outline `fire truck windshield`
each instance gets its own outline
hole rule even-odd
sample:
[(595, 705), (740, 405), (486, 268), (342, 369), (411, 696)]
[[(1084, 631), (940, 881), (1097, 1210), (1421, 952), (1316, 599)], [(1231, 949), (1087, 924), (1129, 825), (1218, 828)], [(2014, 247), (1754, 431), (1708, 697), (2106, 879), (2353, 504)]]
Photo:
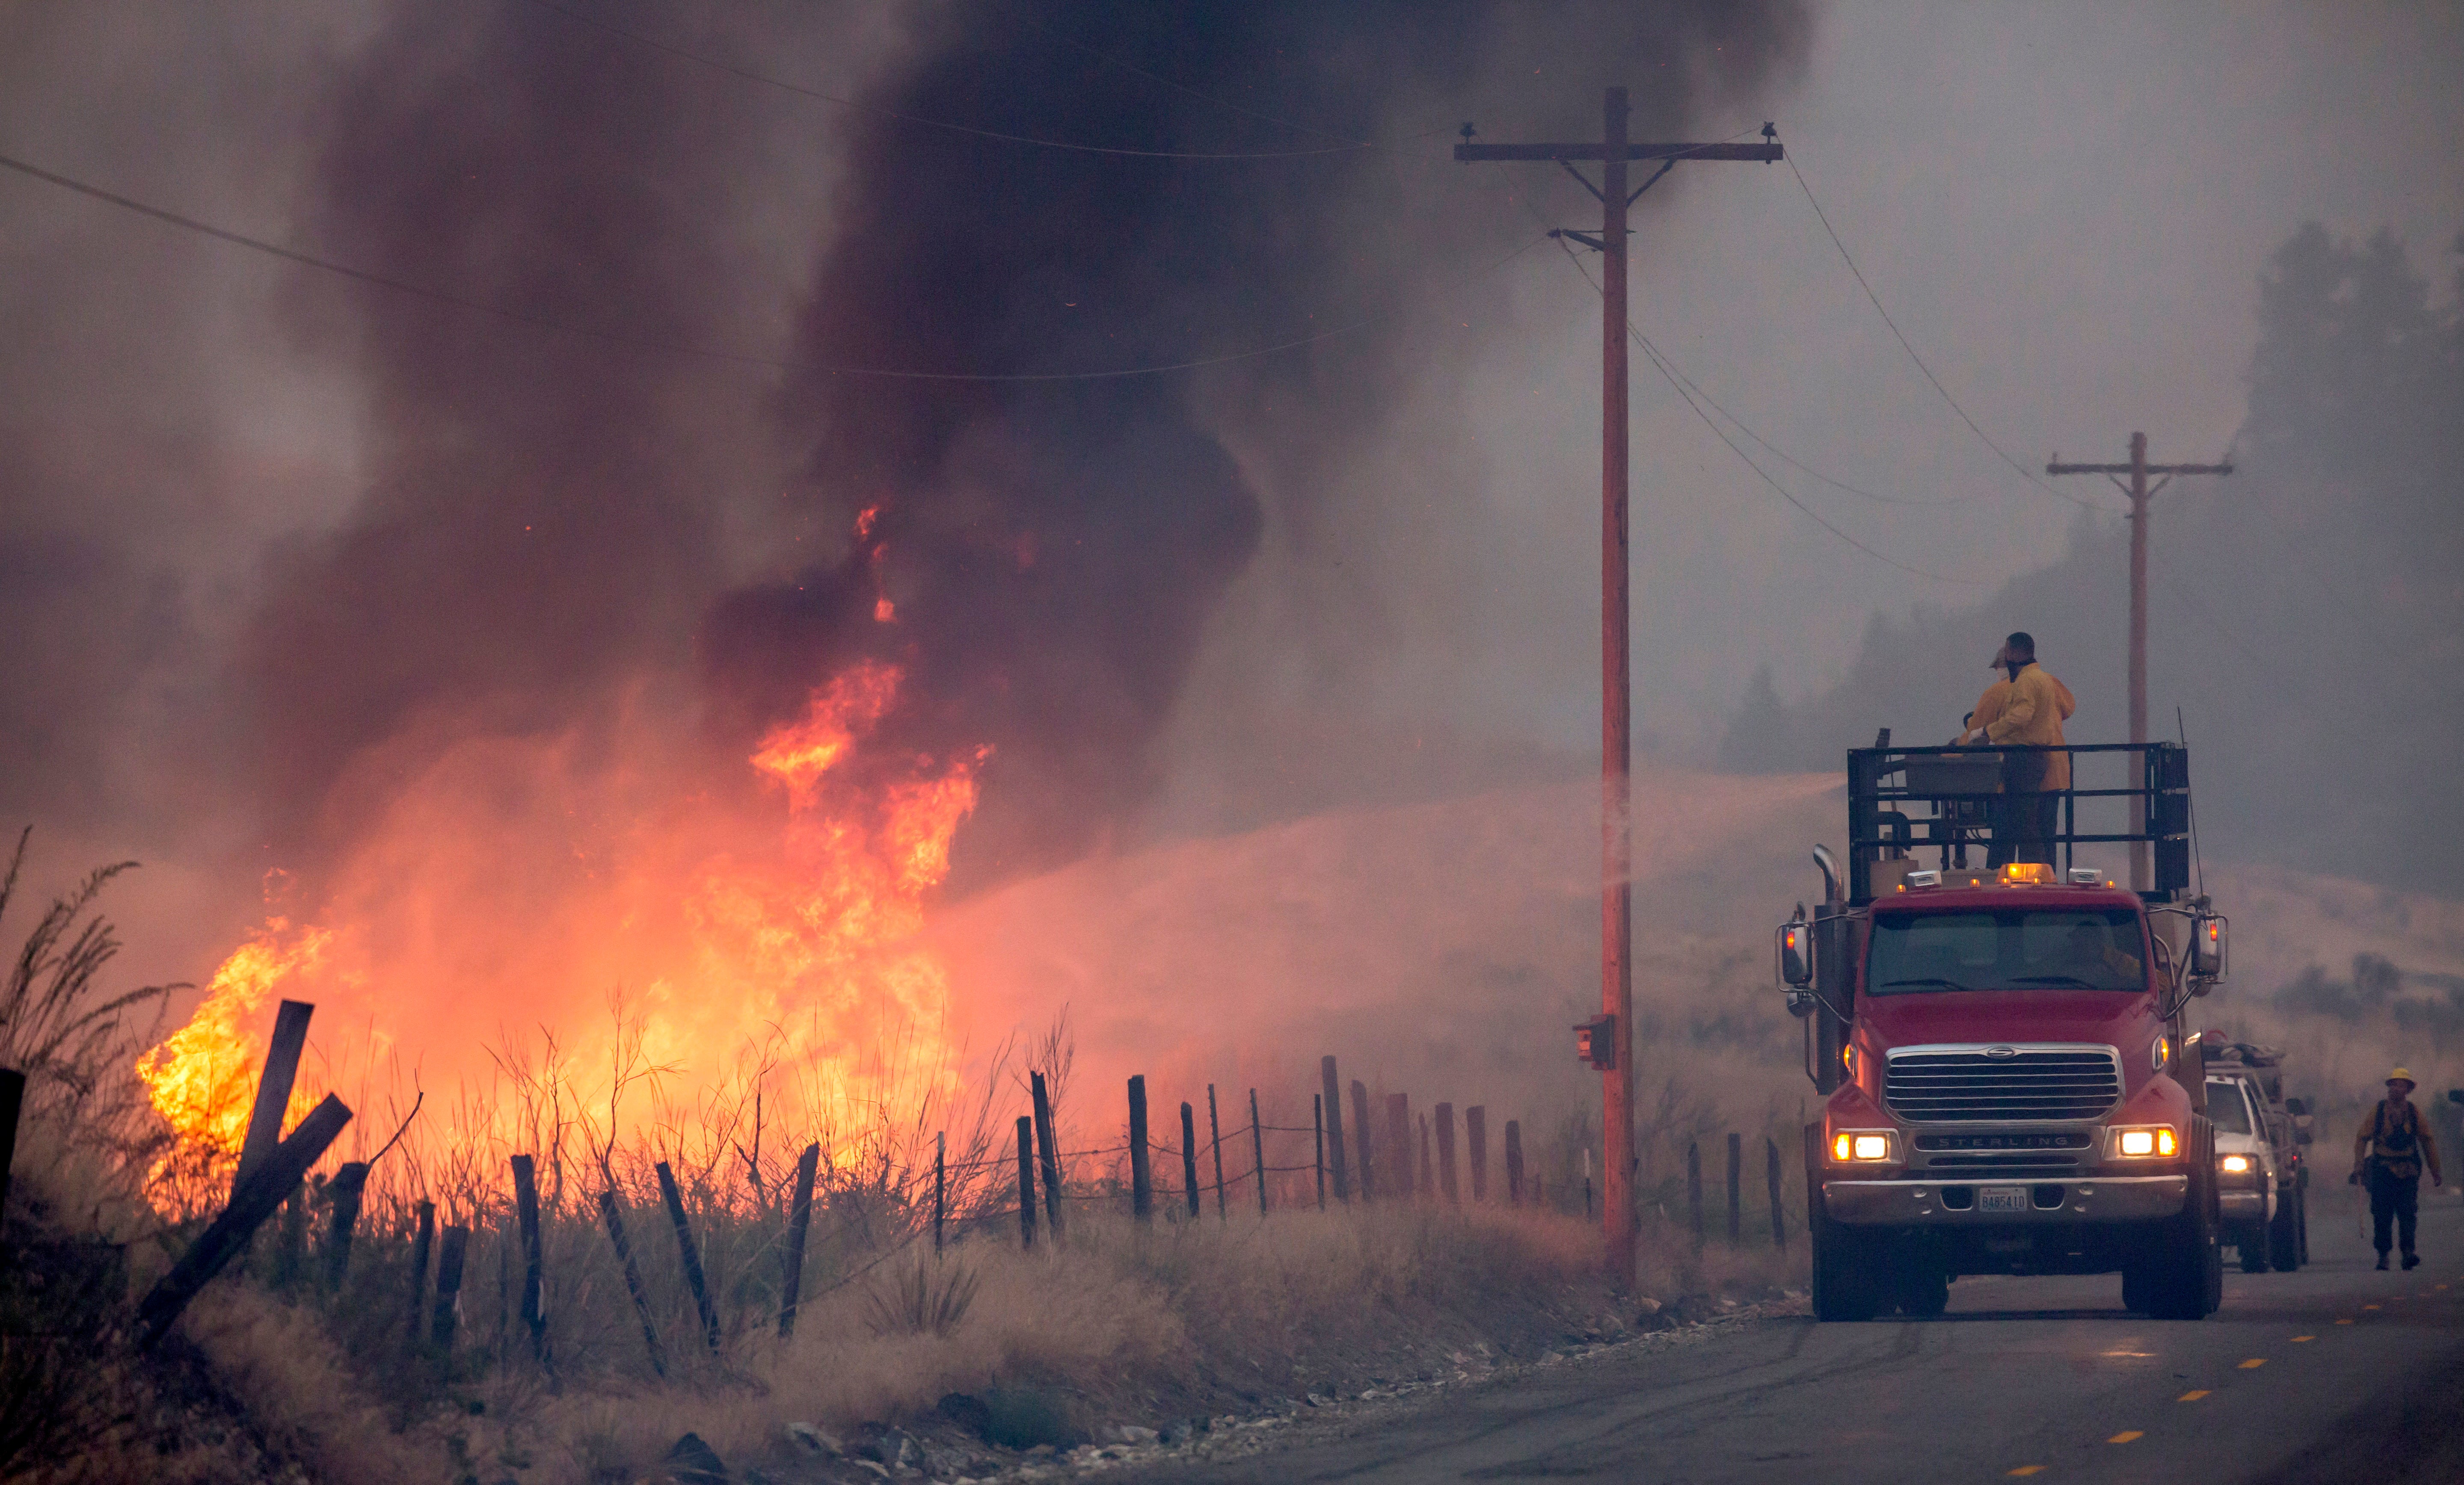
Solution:
[(2137, 915), (2127, 910), (2014, 908), (1985, 911), (1874, 914), (1865, 988), (1871, 995), (2015, 989), (2056, 989), (2135, 992), (2145, 989), (2142, 959), (2143, 941)]

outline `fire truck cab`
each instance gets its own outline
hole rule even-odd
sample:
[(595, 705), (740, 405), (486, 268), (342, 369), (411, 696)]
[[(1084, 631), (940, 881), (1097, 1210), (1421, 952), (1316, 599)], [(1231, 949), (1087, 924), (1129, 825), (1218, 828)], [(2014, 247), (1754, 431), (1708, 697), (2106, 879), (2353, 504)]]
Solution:
[[(2017, 834), (1997, 797), (2003, 757), (2016, 750), (1894, 749), (1881, 745), (1849, 753), (1850, 856), (1845, 869), (1817, 845), (1826, 892), (1813, 918), (1802, 909), (1777, 932), (1777, 972), (1807, 1030), (1808, 1073), (1826, 1101), (1804, 1133), (1815, 1316), (1825, 1321), (1941, 1313), (1952, 1279), (1970, 1274), (2121, 1273), (2125, 1306), (2159, 1318), (2202, 1319), (2221, 1302), (2221, 1228), (2216, 1142), (2199, 1037), (2184, 1033), (2184, 1010), (2224, 975), (2228, 925), (2189, 889), (2188, 758), (2177, 746), (2073, 747), (2075, 776), (2119, 761), (2125, 775), (2111, 789), (2076, 786), (2059, 797), (2055, 829), (2029, 846), (2057, 860), (1969, 865), (1983, 820)], [(2153, 849), (2153, 887), (2134, 892), (2102, 867), (2076, 862), (2079, 847), (2137, 842)]]

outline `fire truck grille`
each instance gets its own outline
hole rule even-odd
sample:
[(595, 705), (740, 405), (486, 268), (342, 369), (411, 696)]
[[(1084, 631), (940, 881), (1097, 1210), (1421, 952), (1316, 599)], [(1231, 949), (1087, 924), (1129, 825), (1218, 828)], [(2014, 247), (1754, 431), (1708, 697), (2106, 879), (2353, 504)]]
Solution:
[(2122, 1088), (2119, 1065), (2111, 1049), (2101, 1047), (2022, 1049), (1995, 1057), (1981, 1049), (1910, 1049), (1892, 1052), (1887, 1060), (1883, 1098), (1894, 1113), (1912, 1124), (1991, 1122), (2079, 1121), (2100, 1117), (2118, 1102)]

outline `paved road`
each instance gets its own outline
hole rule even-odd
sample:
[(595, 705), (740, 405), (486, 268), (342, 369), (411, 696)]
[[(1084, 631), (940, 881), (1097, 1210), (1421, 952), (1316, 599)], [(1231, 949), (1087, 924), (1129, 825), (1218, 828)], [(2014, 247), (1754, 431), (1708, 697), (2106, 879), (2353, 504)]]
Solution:
[(2111, 1482), (2422, 1485), (2464, 1481), (2464, 1213), (2443, 1193), (2424, 1215), (2422, 1268), (2376, 1274), (2341, 1186), (2312, 1217), (2314, 1262), (2299, 1274), (2244, 1276), (2229, 1260), (2224, 1309), (2204, 1322), (2151, 1322), (2120, 1308), (2118, 1277), (1961, 1279), (1949, 1313), (1936, 1321), (1818, 1325), (1805, 1319), (1761, 1320), (1703, 1343), (1640, 1353), (1617, 1350), (1523, 1378), (1448, 1391), (1435, 1404), (1353, 1435), (1152, 1476), (1170, 1481), (1491, 1482), (1577, 1478), (1693, 1485), (1817, 1479), (1827, 1484), (2009, 1480)]

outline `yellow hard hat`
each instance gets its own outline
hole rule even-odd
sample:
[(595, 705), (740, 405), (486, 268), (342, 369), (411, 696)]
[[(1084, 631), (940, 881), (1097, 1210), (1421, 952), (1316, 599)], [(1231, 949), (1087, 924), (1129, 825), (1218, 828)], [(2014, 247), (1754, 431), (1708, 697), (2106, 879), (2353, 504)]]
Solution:
[(2399, 1081), (2410, 1085), (2418, 1086), (2416, 1081), (2408, 1069), (2400, 1066), (2393, 1069), (2385, 1081), (2391, 1083)]

